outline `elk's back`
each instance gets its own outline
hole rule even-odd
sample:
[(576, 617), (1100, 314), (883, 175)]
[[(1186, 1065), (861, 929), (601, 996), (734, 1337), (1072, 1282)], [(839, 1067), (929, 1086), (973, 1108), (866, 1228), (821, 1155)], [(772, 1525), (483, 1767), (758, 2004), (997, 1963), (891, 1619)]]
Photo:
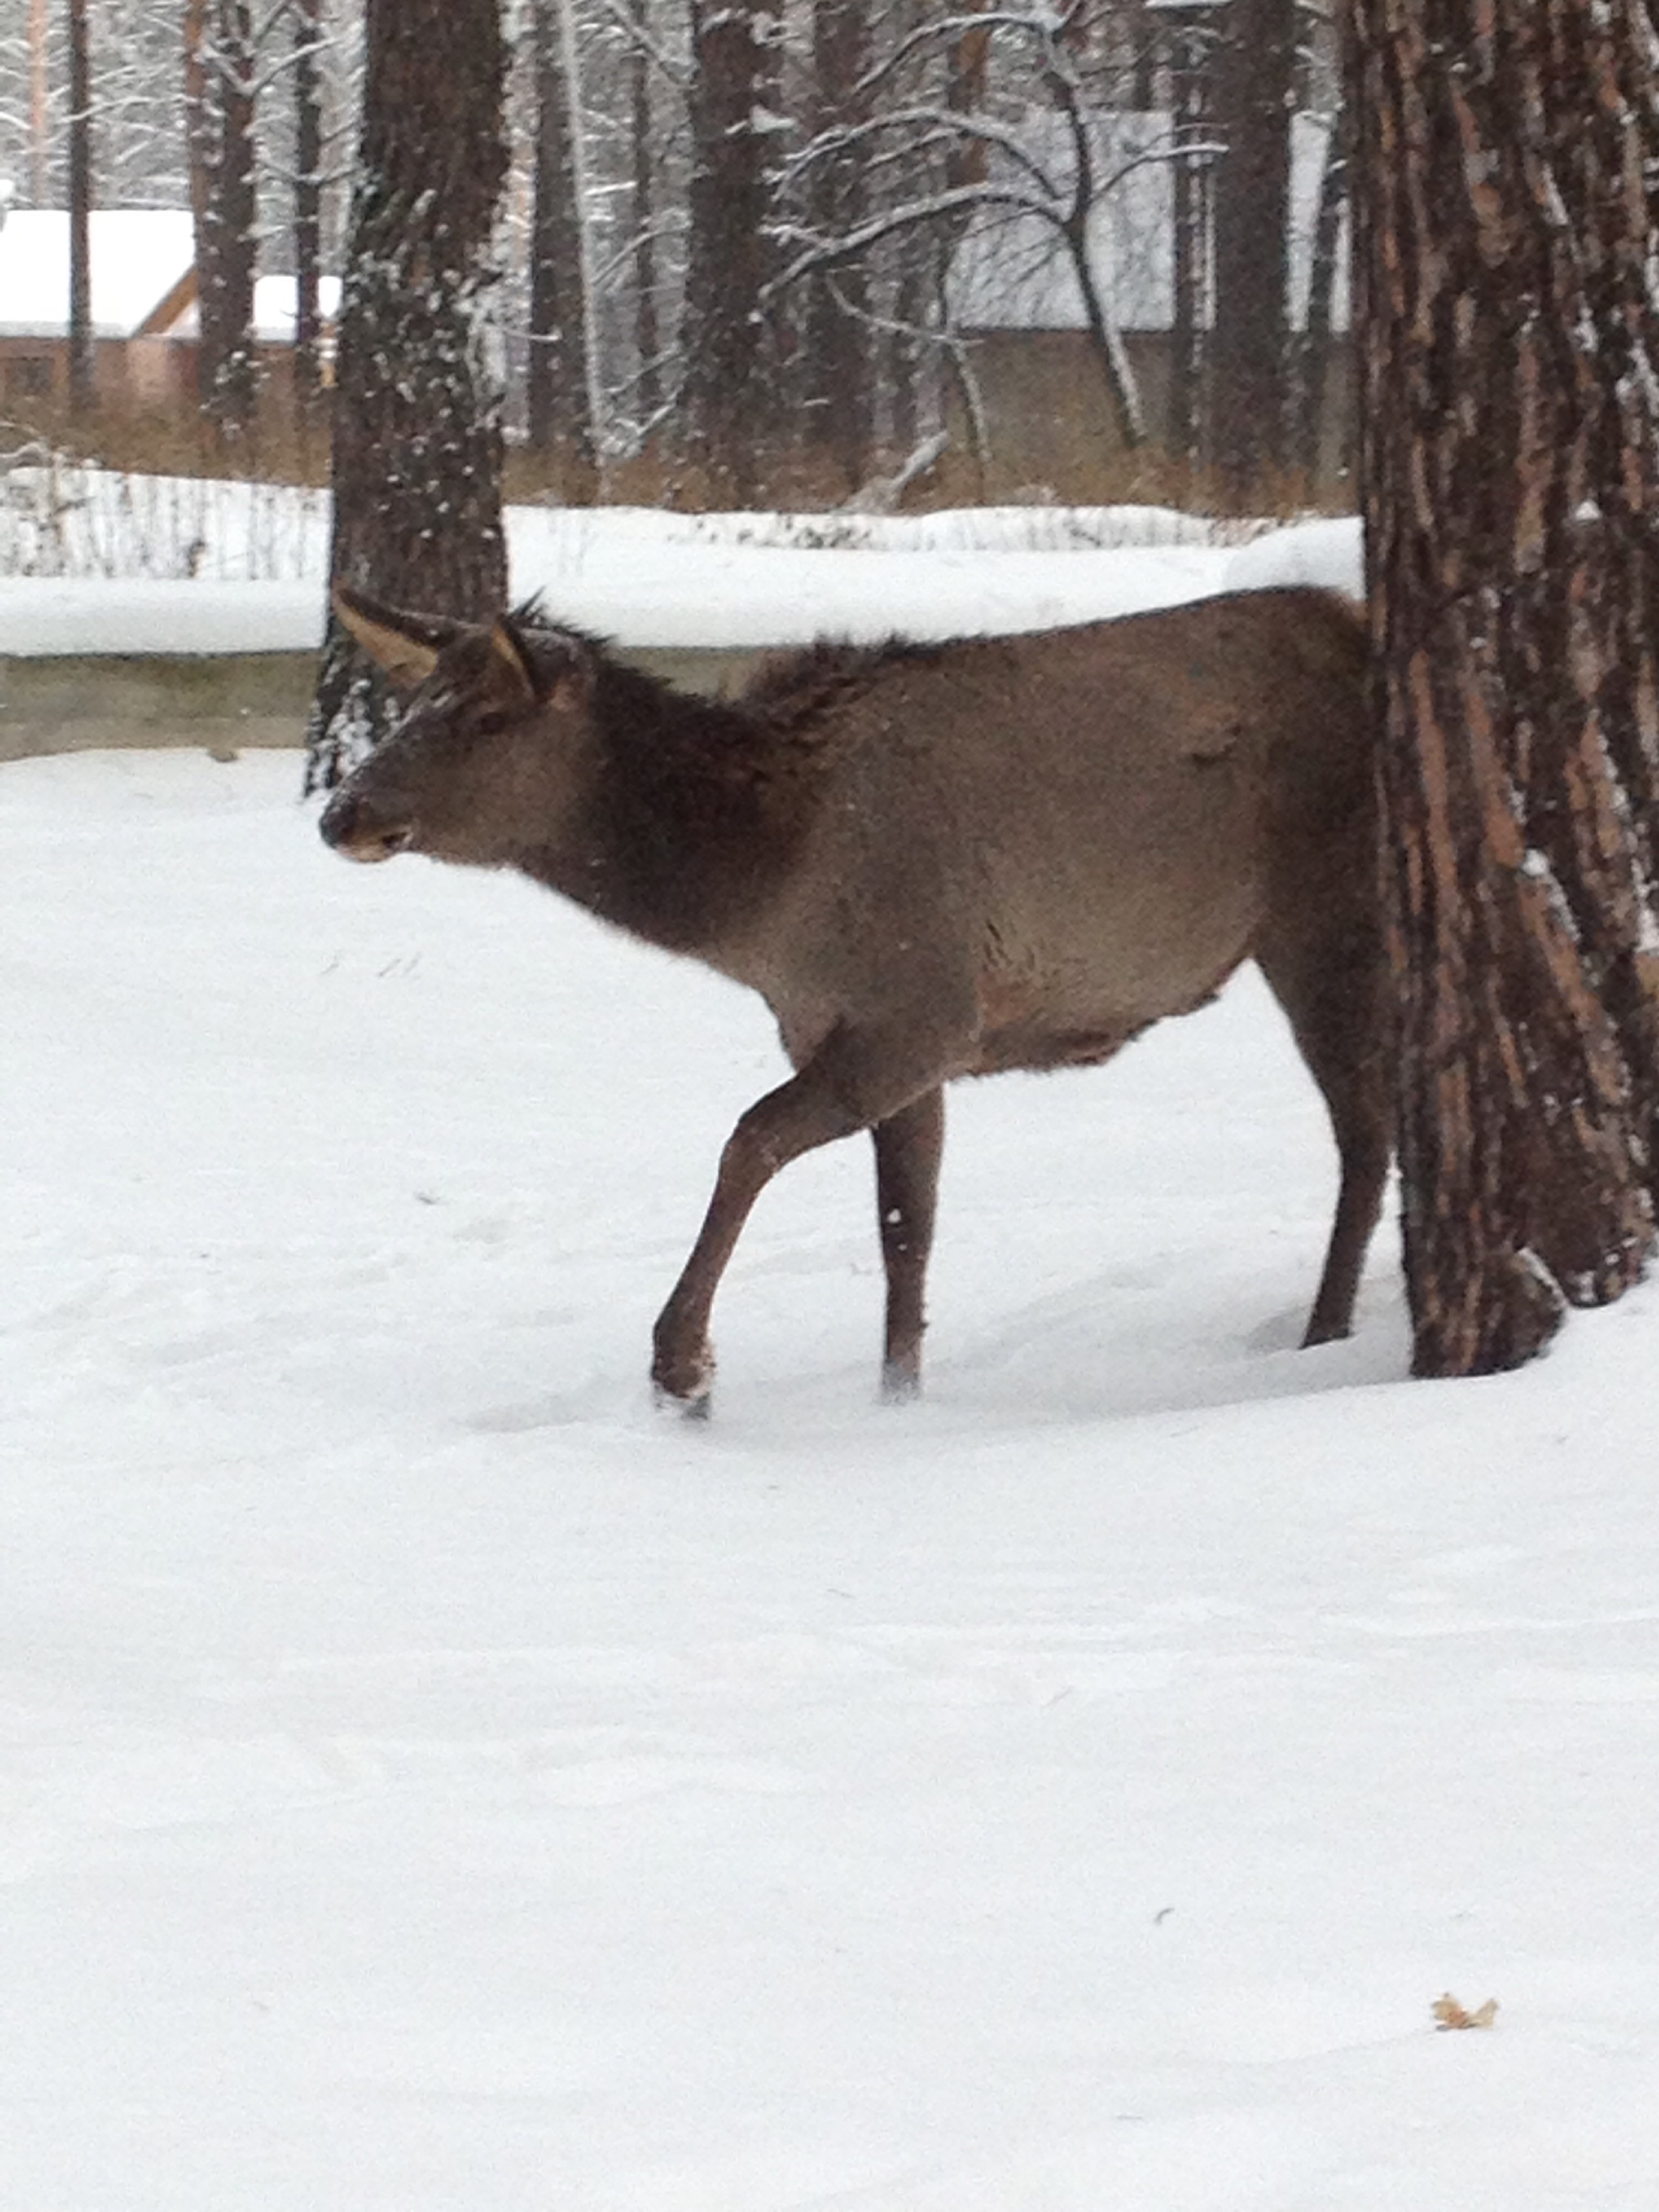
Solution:
[(811, 830), (752, 948), (733, 967), (767, 994), (798, 1060), (837, 1019), (911, 1024), (971, 1009), (961, 1073), (1102, 1058), (1150, 1022), (1201, 1003), (1250, 952), (1260, 931), (1340, 928), (1346, 908), (1372, 897), (1372, 798), (1364, 697), (1364, 637), (1355, 611), (1319, 592), (1283, 591), (1244, 594), (1023, 638), (957, 641), (930, 655), (899, 657), (835, 710), (842, 718)]

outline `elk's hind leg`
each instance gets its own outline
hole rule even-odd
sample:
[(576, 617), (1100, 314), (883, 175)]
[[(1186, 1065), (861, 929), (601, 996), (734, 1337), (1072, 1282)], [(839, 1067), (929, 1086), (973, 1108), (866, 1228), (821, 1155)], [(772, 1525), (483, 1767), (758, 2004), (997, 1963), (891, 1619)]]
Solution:
[(1256, 958), (1291, 1023), (1300, 1051), (1324, 1097), (1340, 1157), (1339, 1196), (1323, 1271), (1303, 1342), (1311, 1346), (1350, 1334), (1355, 1297), (1368, 1247), (1380, 1212), (1393, 1143), (1392, 1107), (1386, 1063), (1381, 946), (1369, 929), (1357, 928), (1337, 947), (1323, 943), (1258, 947)]
[(925, 1325), (925, 1285), (935, 1224), (939, 1173), (944, 1133), (944, 1092), (935, 1087), (873, 1127), (878, 1220), (886, 1285), (886, 1306), (882, 1396), (891, 1402), (915, 1397), (920, 1389), (921, 1344)]

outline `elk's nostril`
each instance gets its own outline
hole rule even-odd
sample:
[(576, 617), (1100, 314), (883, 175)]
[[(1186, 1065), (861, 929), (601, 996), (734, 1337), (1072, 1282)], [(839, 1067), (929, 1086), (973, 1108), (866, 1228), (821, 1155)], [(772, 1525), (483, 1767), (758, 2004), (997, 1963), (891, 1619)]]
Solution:
[(362, 861), (385, 860), (405, 849), (413, 840), (413, 824), (375, 823), (356, 799), (342, 793), (330, 802), (319, 819), (319, 830), (326, 843), (349, 859)]

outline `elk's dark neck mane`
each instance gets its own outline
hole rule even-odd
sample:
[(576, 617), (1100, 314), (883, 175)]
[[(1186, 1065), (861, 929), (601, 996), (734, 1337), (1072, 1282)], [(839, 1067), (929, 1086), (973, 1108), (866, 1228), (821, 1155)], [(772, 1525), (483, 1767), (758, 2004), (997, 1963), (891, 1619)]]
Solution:
[(677, 950), (708, 954), (765, 907), (811, 820), (826, 769), (846, 738), (841, 709), (899, 661), (931, 657), (929, 649), (896, 643), (867, 649), (826, 642), (767, 659), (737, 700), (721, 702), (678, 690), (653, 675), (619, 661), (598, 641), (586, 639), (592, 683), (588, 791), (558, 849), (526, 855), (526, 870), (635, 934)]
[(682, 691), (595, 648), (592, 662), (590, 750), (583, 766), (586, 789), (556, 848), (526, 855), (525, 869), (623, 928), (672, 949), (706, 954), (761, 905), (809, 818), (814, 785), (812, 748), (785, 738), (742, 706)]
[(808, 733), (834, 707), (848, 702), (896, 667), (929, 663), (939, 658), (941, 647), (894, 637), (868, 647), (823, 638), (800, 650), (771, 655), (760, 665), (743, 694), (742, 704), (780, 737)]

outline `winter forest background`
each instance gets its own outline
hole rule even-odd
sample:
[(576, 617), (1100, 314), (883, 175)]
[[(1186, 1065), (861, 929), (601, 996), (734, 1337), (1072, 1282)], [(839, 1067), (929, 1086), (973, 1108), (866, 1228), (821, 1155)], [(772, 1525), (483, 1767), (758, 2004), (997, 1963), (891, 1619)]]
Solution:
[[(1067, 9), (902, 0), (804, 0), (723, 8), (706, 0), (512, 0), (503, 124), (508, 161), (485, 326), (520, 490), (697, 506), (997, 497), (1298, 497), (1340, 492), (1351, 428), (1335, 40), (1325, 10), (1285, 0), (1085, 0)], [(213, 462), (228, 441), (240, 472), (321, 474), (331, 341), (327, 278), (341, 270), (359, 137), (362, 0), (7, 0), (0, 7), (0, 169), (16, 210), (72, 205), (77, 160), (94, 209), (191, 209), (200, 322), (187, 399), (163, 423), (98, 385), (80, 406), (112, 459), (171, 459), (180, 432)], [(295, 279), (292, 358), (280, 367), (252, 339), (255, 276)], [(52, 411), (3, 385), (3, 412), (15, 421)], [(86, 98), (73, 94), (78, 35)]]

